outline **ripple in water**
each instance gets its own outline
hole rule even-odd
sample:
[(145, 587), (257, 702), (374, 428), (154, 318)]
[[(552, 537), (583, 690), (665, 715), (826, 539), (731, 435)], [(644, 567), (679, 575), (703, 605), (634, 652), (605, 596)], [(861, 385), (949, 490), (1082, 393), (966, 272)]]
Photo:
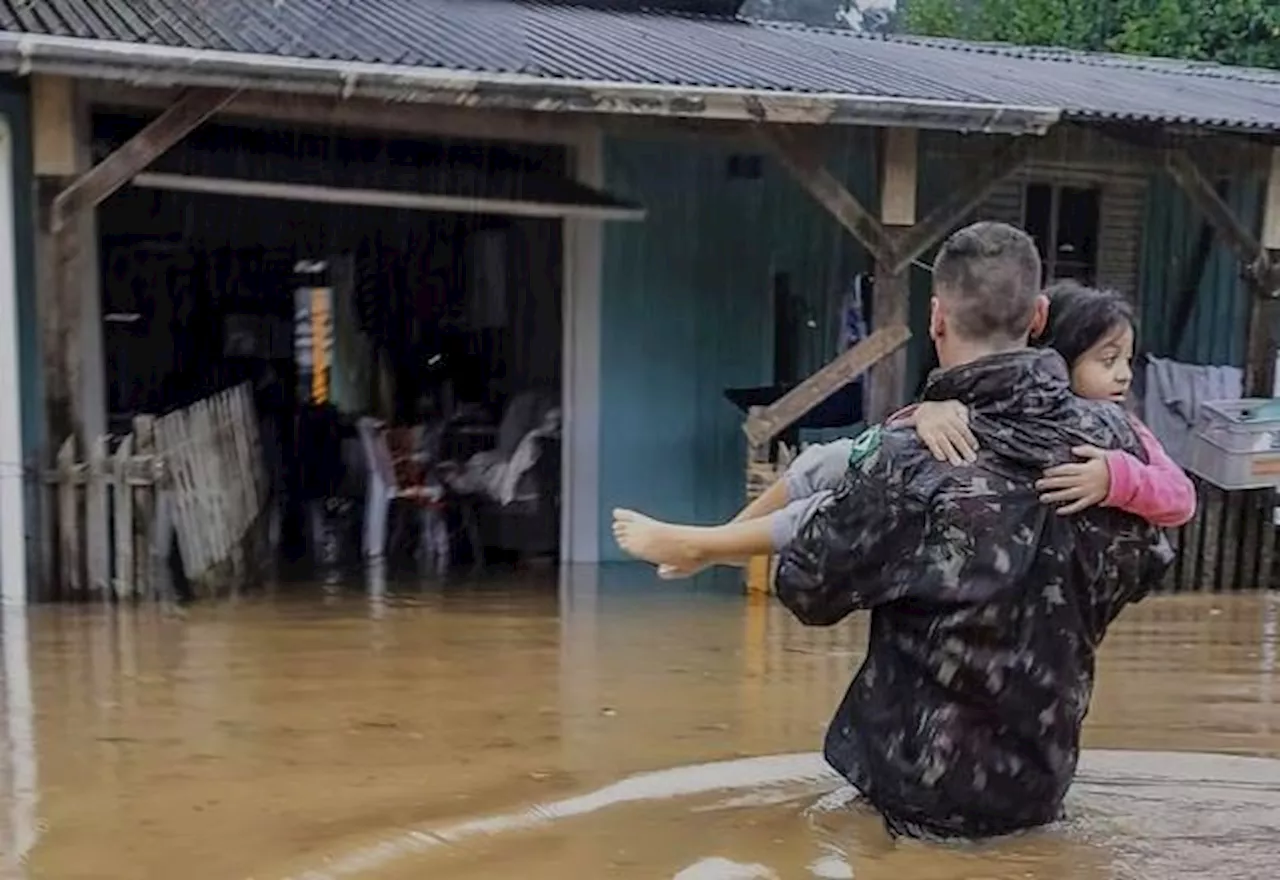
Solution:
[(1086, 753), (1068, 804), (1068, 820), (1050, 828), (982, 844), (941, 845), (889, 840), (878, 818), (814, 754), (780, 755), (688, 767), (637, 775), (590, 793), (505, 814), (399, 833), (330, 859), (324, 868), (296, 875), (295, 880), (336, 880), (351, 877), (431, 877), (455, 880), (514, 874), (532, 880), (577, 876), (687, 880), (766, 880), (798, 878), (857, 880), (1174, 880), (1218, 876), (1242, 880), (1273, 880), (1280, 827), (1280, 760), (1203, 754), (1099, 751)]

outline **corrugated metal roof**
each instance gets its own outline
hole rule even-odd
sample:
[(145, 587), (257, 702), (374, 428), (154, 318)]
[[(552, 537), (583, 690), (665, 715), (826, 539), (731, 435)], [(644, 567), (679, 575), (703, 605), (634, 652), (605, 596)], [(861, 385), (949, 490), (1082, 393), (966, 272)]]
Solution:
[(0, 31), (292, 57), (486, 73), (518, 73), (551, 79), (777, 91), (781, 94), (834, 93), (866, 97), (1056, 108), (1067, 118), (1184, 124), (1280, 133), (1280, 72), (1141, 58), (909, 38), (876, 38), (849, 32), (716, 17), (614, 9), (530, 0), (47, 0), (0, 0)]

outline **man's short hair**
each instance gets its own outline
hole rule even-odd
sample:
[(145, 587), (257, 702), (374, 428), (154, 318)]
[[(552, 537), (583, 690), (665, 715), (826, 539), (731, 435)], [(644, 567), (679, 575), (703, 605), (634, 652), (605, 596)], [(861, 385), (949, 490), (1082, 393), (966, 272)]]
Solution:
[(935, 294), (946, 303), (948, 316), (956, 332), (964, 338), (976, 341), (988, 340), (1015, 341), (1026, 338), (1041, 284), (1041, 261), (1034, 242), (1027, 233), (1006, 223), (985, 221), (975, 223), (952, 234), (940, 248), (934, 262), (933, 279)]

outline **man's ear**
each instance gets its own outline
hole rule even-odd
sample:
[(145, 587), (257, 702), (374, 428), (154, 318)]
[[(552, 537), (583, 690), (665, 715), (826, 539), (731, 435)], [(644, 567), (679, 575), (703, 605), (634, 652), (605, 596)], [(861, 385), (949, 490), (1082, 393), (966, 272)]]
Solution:
[(935, 296), (930, 299), (929, 334), (930, 338), (935, 342), (941, 339), (945, 334), (945, 307), (939, 298)]
[(1043, 335), (1047, 326), (1049, 305), (1049, 299), (1041, 293), (1036, 299), (1030, 324), (1028, 330), (1030, 338), (1034, 340)]

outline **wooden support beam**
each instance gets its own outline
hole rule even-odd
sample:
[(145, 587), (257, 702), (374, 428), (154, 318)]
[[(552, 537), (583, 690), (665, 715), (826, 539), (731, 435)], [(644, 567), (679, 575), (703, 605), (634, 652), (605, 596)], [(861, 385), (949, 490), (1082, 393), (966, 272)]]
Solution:
[(824, 165), (820, 151), (787, 126), (762, 126), (759, 130), (763, 140), (802, 187), (817, 201), (856, 239), (879, 261), (890, 262), (894, 252), (891, 240), (880, 221), (857, 200), (848, 190)]
[(1254, 397), (1272, 397), (1275, 393), (1275, 363), (1278, 343), (1277, 332), (1280, 327), (1280, 147), (1273, 147), (1272, 151), (1271, 166), (1262, 214), (1262, 256), (1255, 264), (1256, 271), (1250, 279), (1252, 294), (1247, 339), (1247, 357), (1245, 373), (1245, 394)]
[(904, 272), (913, 261), (948, 234), (954, 227), (968, 216), (1002, 182), (1024, 167), (1031, 155), (1036, 143), (1032, 138), (1018, 138), (999, 151), (961, 186), (953, 191), (924, 218), (896, 238), (895, 245), (895, 260), (889, 265), (892, 273)]
[[(880, 133), (880, 217), (894, 244), (893, 252), (876, 259), (870, 321), (875, 328), (908, 325), (911, 299), (909, 261), (899, 267), (901, 237), (916, 225), (919, 148), (917, 131), (904, 129), (883, 129)], [(864, 419), (869, 423), (878, 423), (906, 402), (906, 348), (901, 348), (874, 365), (864, 391)]]
[(55, 197), (52, 208), (51, 227), (56, 234), (80, 214), (97, 206), (160, 156), (228, 103), (237, 93), (233, 90), (210, 89), (185, 91), (175, 103), (105, 159), (81, 175)]
[(33, 170), (38, 177), (72, 177), (78, 170), (77, 158), (75, 90), (73, 81), (65, 77), (34, 75), (31, 82), (32, 146)]
[(1280, 251), (1280, 147), (1272, 147), (1266, 198), (1263, 215), (1262, 231), (1262, 246), (1269, 251)]
[(1189, 155), (1184, 150), (1171, 150), (1166, 153), (1165, 168), (1192, 203), (1205, 216), (1227, 245), (1246, 267), (1255, 267), (1259, 260), (1267, 260), (1261, 243), (1236, 215)]
[(882, 141), (881, 222), (887, 227), (912, 227), (916, 222), (918, 177), (918, 130), (905, 128), (889, 128), (882, 130)]
[(910, 332), (903, 324), (881, 328), (827, 364), (768, 407), (754, 408), (743, 426), (749, 444), (753, 447), (763, 447), (829, 396), (856, 379), (872, 366), (901, 348), (912, 337)]

